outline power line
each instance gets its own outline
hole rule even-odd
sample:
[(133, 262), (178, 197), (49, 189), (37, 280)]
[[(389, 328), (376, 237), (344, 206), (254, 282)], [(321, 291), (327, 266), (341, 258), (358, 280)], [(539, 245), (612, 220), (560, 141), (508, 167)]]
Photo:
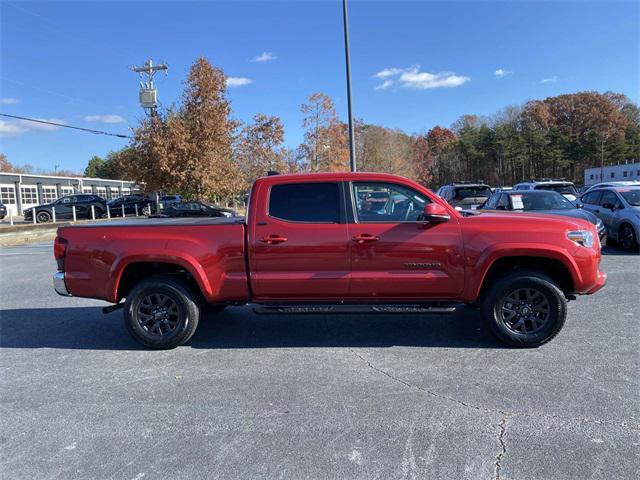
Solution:
[(36, 119), (25, 117), (18, 116), (2, 113), (0, 113), (0, 116), (38, 123), (73, 129), (95, 134), (111, 136), (122, 138), (132, 138), (128, 135), (112, 133), (103, 131), (68, 125), (54, 122)]

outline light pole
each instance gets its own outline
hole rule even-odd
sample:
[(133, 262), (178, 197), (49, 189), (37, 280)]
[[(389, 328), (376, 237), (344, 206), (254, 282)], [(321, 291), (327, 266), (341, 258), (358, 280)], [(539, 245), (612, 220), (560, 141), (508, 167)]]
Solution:
[(357, 170), (356, 165), (355, 144), (353, 115), (352, 112), (352, 98), (351, 83), (350, 60), (350, 54), (347, 7), (347, 0), (342, 0), (343, 8), (344, 39), (345, 47), (346, 74), (347, 86), (348, 119), (349, 137), (350, 169), (353, 173)]

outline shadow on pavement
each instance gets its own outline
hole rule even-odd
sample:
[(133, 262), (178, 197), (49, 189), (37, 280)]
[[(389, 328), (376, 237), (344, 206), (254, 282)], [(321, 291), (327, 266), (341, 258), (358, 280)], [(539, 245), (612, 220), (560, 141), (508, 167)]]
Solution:
[[(255, 315), (249, 307), (229, 307), (222, 313), (205, 315), (201, 320), (197, 332), (186, 346), (201, 349), (286, 348), (321, 347), (385, 347), (396, 346), (471, 348), (504, 348), (492, 336), (481, 320), (476, 310), (465, 308), (451, 315), (376, 314), (330, 315)], [(122, 322), (122, 311), (103, 316), (99, 307), (83, 307), (79, 308), (5, 310), (0, 312), (0, 348), (45, 348), (101, 350), (145, 350), (130, 337)]]
[(602, 254), (605, 255), (628, 256), (639, 256), (640, 254), (639, 250), (633, 251), (628, 251), (621, 248), (616, 245), (606, 245), (602, 250)]

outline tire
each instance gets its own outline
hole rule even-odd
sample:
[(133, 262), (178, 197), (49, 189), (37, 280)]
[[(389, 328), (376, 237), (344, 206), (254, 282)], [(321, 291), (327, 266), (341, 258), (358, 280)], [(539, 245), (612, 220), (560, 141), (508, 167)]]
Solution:
[(200, 310), (197, 303), (196, 296), (184, 282), (171, 276), (157, 276), (144, 280), (133, 288), (126, 299), (124, 311), (124, 322), (127, 329), (134, 339), (146, 347), (154, 349), (172, 349), (187, 342), (194, 334), (198, 326), (200, 315)]
[(36, 214), (36, 222), (39, 223), (46, 223), (52, 220), (52, 215), (47, 211), (41, 210), (43, 211), (38, 211)]
[(483, 318), (487, 321), (492, 332), (501, 342), (513, 346), (526, 348), (537, 347), (553, 339), (560, 331), (564, 325), (567, 313), (565, 295), (555, 283), (548, 277), (535, 271), (524, 270), (513, 272), (502, 277), (491, 287), (482, 301), (481, 310)]
[(624, 223), (620, 228), (618, 234), (618, 243), (624, 250), (631, 251), (635, 251), (638, 247), (638, 240), (636, 237), (633, 227), (631, 225)]

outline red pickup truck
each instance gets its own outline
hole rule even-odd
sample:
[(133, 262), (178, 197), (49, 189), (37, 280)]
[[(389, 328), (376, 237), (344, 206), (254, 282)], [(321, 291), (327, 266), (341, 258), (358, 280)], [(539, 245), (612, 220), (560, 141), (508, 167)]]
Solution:
[[(601, 253), (595, 226), (583, 220), (547, 215), (495, 213), (462, 214), (421, 185), (396, 175), (366, 173), (320, 173), (270, 176), (258, 179), (252, 188), (246, 218), (147, 219), (61, 227), (53, 247), (59, 271), (54, 274), (54, 288), (59, 294), (101, 299), (114, 303), (107, 311), (123, 306), (126, 327), (136, 340), (149, 348), (173, 348), (188, 341), (196, 330), (203, 307), (213, 311), (231, 305), (254, 303), (257, 313), (337, 313), (350, 312), (427, 314), (451, 312), (462, 303), (478, 307), (497, 338), (513, 346), (534, 347), (549, 341), (560, 331), (566, 319), (566, 302), (579, 294), (593, 294), (605, 285), (606, 275), (599, 268)], [(384, 198), (385, 202), (371, 202), (371, 197)]]

